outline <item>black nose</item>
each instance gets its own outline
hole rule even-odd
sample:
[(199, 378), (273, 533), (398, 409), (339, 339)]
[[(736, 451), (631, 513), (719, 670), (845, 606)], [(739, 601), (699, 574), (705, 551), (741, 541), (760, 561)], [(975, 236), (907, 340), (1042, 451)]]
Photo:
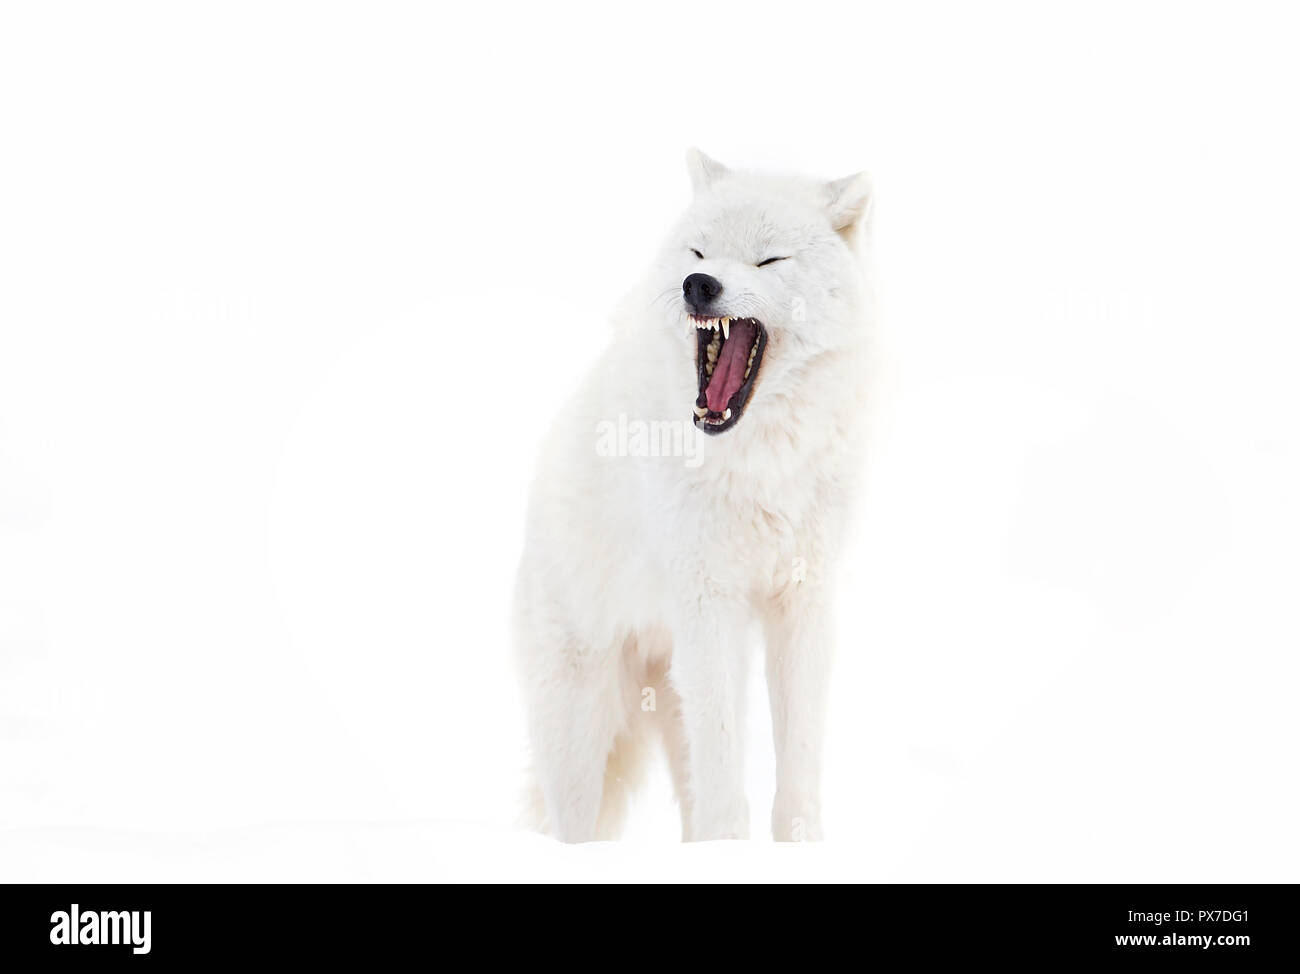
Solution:
[(717, 279), (709, 275), (701, 273), (693, 273), (685, 278), (682, 285), (683, 292), (686, 303), (694, 311), (704, 311), (723, 292), (723, 286)]

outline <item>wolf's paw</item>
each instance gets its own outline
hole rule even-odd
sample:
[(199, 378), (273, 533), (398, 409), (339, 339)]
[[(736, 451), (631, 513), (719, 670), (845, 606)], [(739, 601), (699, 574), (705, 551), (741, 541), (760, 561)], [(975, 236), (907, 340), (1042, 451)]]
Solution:
[(822, 841), (823, 837), (819, 808), (816, 802), (787, 800), (779, 795), (774, 803), (772, 815), (772, 832), (774, 840), (780, 842)]

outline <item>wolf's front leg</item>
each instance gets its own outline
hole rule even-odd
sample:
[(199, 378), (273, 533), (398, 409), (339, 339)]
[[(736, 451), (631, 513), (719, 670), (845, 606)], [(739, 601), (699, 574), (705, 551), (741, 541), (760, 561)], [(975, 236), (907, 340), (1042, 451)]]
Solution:
[(821, 840), (822, 836), (820, 797), (821, 761), (831, 653), (827, 605), (812, 581), (795, 586), (773, 609), (765, 623), (767, 671), (775, 748), (777, 789), (772, 812), (772, 832), (777, 841)]
[(675, 628), (670, 677), (681, 701), (682, 723), (686, 738), (691, 799), (689, 840), (749, 838), (749, 813), (743, 785), (742, 699), (744, 687), (747, 616), (737, 605), (711, 605), (697, 601)]

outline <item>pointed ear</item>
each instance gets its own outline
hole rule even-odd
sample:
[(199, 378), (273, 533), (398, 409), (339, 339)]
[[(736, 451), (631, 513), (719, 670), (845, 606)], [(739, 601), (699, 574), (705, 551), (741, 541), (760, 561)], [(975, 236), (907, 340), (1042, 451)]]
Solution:
[(698, 148), (692, 147), (686, 152), (686, 160), (694, 190), (699, 192), (729, 172), (727, 167), (701, 152)]
[(869, 180), (865, 173), (857, 173), (827, 184), (828, 201), (827, 206), (827, 214), (833, 228), (838, 232), (843, 233), (852, 229), (862, 221), (869, 209), (871, 188)]

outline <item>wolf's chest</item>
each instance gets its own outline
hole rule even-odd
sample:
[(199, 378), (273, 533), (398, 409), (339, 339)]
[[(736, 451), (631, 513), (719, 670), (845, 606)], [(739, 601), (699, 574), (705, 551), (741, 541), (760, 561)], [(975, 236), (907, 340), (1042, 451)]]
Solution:
[(706, 490), (696, 485), (677, 491), (670, 522), (659, 524), (659, 543), (672, 552), (675, 560), (684, 559), (703, 566), (707, 574), (730, 579), (733, 583), (750, 587), (771, 578), (777, 566), (789, 563), (805, 543), (800, 538), (809, 522), (809, 506), (813, 499), (813, 492), (797, 489), (766, 494), (723, 483)]

